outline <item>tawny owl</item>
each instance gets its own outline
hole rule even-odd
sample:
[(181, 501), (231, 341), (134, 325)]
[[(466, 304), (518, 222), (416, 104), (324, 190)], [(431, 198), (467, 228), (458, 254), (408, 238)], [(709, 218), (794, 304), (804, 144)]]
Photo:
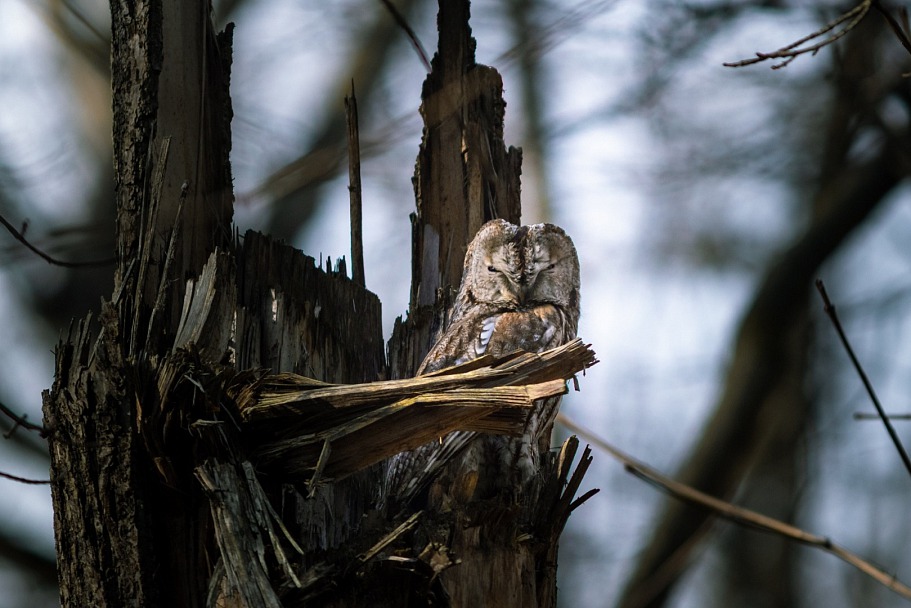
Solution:
[[(518, 350), (540, 352), (560, 345), (575, 337), (580, 311), (579, 261), (573, 243), (561, 228), (551, 224), (517, 226), (503, 220), (493, 220), (483, 225), (467, 248), (461, 284), (451, 310), (447, 326), (418, 369), (419, 375), (471, 360), (485, 354), (502, 355)], [(559, 399), (549, 399), (536, 404), (521, 439), (464, 432), (452, 432), (441, 440), (400, 456), (391, 464), (392, 490), (407, 499), (415, 494), (442, 469), (444, 491), (465, 500), (488, 495), (518, 478), (522, 482), (528, 481), (537, 469), (537, 458), (540, 450), (549, 448), (550, 433)]]

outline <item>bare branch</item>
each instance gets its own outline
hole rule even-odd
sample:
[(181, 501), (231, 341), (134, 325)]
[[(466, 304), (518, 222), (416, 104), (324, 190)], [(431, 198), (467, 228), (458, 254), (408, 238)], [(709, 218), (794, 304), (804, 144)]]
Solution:
[(416, 34), (402, 14), (390, 0), (380, 0), (381, 2), (390, 13), (396, 23), (406, 34), (415, 50), (428, 72), (432, 71), (431, 65), (427, 53)]
[(0, 477), (12, 480), (20, 483), (32, 485), (45, 485), (50, 484), (50, 480), (37, 480), (25, 478), (17, 476), (0, 471)]
[(812, 534), (789, 524), (716, 498), (665, 476), (656, 470), (626, 454), (592, 432), (573, 421), (561, 412), (557, 417), (558, 421), (572, 431), (603, 450), (623, 464), (627, 471), (679, 499), (705, 508), (724, 518), (744, 526), (770, 533), (831, 553), (904, 598), (911, 599), (911, 588), (901, 582), (893, 575), (886, 572), (843, 547), (832, 542), (829, 538)]
[(848, 341), (845, 333), (836, 314), (835, 307), (830, 301), (822, 281), (817, 278), (816, 285), (824, 304), (824, 310), (830, 319), (869, 396), (879, 416), (882, 420), (890, 437), (894, 444), (907, 470), (911, 475), (911, 460), (893, 427), (880, 402), (868, 378)]
[(22, 232), (16, 229), (10, 222), (0, 215), (0, 223), (20, 242), (33, 252), (50, 264), (70, 268), (104, 266), (113, 264), (117, 258), (110, 258), (99, 260), (84, 262), (71, 262), (59, 260), (53, 257), (39, 249), (26, 240)]
[(344, 101), (346, 109), (348, 144), (350, 212), (351, 251), (352, 261), (352, 280), (361, 287), (365, 287), (365, 279), (363, 251), (362, 198), (360, 160), (359, 126), (357, 104), (354, 87), (354, 83), (352, 79), (350, 96), (346, 96)]
[(879, 0), (874, 0), (874, 6), (883, 16), (903, 47), (911, 54), (911, 28), (908, 23), (908, 17), (907, 8), (902, 7), (901, 12), (903, 21), (901, 25), (882, 5)]
[(20, 426), (30, 431), (37, 431), (41, 437), (46, 437), (48, 433), (47, 429), (43, 426), (34, 424), (27, 421), (27, 416), (25, 415), (20, 416), (16, 414), (8, 407), (2, 403), (0, 403), (0, 413), (4, 414), (15, 422), (15, 425), (8, 432), (4, 434), (4, 438), (9, 439)]
[[(770, 59), (784, 59), (780, 63), (774, 64), (771, 69), (778, 69), (786, 66), (798, 56), (807, 53), (815, 54), (822, 48), (835, 42), (856, 27), (859, 22), (865, 17), (874, 1), (872, 0), (863, 0), (862, 2), (816, 31), (784, 47), (770, 53), (757, 52), (756, 57), (735, 62), (727, 62), (722, 65), (729, 67), (741, 67), (758, 63)], [(825, 35), (832, 32), (828, 37), (808, 46), (802, 46)], [(836, 29), (840, 26), (844, 26), (840, 29)]]
[[(872, 414), (864, 412), (855, 412), (852, 417), (855, 420), (881, 420), (880, 416), (877, 414)], [(911, 420), (911, 414), (907, 413), (901, 414), (887, 414), (887, 418), (891, 420)]]

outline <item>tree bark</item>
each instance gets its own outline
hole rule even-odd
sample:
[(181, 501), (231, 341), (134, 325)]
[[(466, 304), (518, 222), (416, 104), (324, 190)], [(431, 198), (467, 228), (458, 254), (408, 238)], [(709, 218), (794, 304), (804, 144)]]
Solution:
[(412, 217), (412, 276), (408, 319), (397, 321), (389, 347), (390, 366), (393, 377), (409, 377), (415, 372), (445, 320), (445, 310), (461, 279), (463, 259), (468, 243), (483, 223), (497, 217), (519, 224), (521, 213), (520, 190), (521, 150), (504, 145), (503, 134), (505, 104), (501, 77), (493, 68), (474, 63), (475, 42), (470, 31), (468, 1), (460, 0), (456, 2), (441, 2), (438, 16), (439, 48), (431, 63), (432, 70), (423, 86), (421, 113), (424, 120), (424, 131), (416, 165), (414, 182), (417, 207)]
[(55, 384), (45, 396), (45, 419), (52, 431), (49, 440), (61, 600), (63, 606), (201, 606), (207, 584), (208, 516), (185, 458), (191, 458), (189, 441), (178, 433), (166, 436), (185, 413), (186, 404), (164, 403), (155, 395), (156, 368), (174, 340), (186, 278), (198, 274), (215, 247), (230, 243), (232, 208), (229, 164), (231, 110), (227, 90), (231, 34), (215, 35), (208, 15), (208, 1), (176, 2), (161, 0), (122, 2), (112, 1), (115, 178), (118, 264), (113, 297), (103, 304), (97, 329), (91, 316), (73, 325), (57, 350)]
[[(461, 279), (463, 259), (469, 241), (484, 222), (497, 217), (519, 224), (521, 211), (520, 194), (521, 152), (503, 142), (504, 109), (501, 76), (492, 68), (474, 63), (475, 42), (469, 27), (469, 2), (439, 1), (439, 48), (432, 61), (432, 71), (423, 85), (421, 112), (425, 126), (414, 177), (417, 209), (412, 218), (412, 286), (408, 320), (397, 321), (389, 347), (391, 373), (395, 378), (412, 375), (446, 321), (444, 313)], [(545, 457), (536, 487), (523, 494), (523, 504), (515, 504), (508, 491), (492, 499), (452, 505), (451, 509), (432, 504), (423, 505), (430, 522), (414, 535), (416, 554), (432, 547), (439, 570), (442, 589), (435, 597), (440, 604), (455, 606), (553, 606), (556, 601), (556, 554), (558, 537), (569, 513), (562, 484), (568, 476), (567, 464), (550, 454)]]
[[(298, 410), (299, 418), (266, 434), (243, 406), (265, 385), (373, 382), (388, 374), (384, 358), (379, 299), (346, 277), (345, 262), (320, 264), (294, 249), (251, 231), (236, 241), (231, 238), (230, 107), (228, 92), (231, 34), (214, 35), (206, 2), (150, 0), (136, 4), (112, 2), (118, 259), (114, 294), (104, 302), (97, 329), (91, 315), (74, 325), (58, 347), (55, 385), (45, 395), (62, 606), (398, 606), (415, 604), (468, 605), (483, 597), (488, 605), (554, 605), (556, 544), (591, 456), (584, 453), (575, 472), (570, 469), (578, 442), (568, 442), (561, 453), (545, 459), (537, 500), (524, 505), (491, 504), (498, 516), (481, 524), (469, 520), (486, 505), (469, 505), (455, 513), (383, 512), (378, 457), (352, 458), (358, 436), (314, 423), (319, 408)], [(399, 325), (390, 347), (396, 373), (410, 375), (431, 341), (433, 317), (459, 282), (466, 243), (486, 219), (519, 219), (519, 151), (504, 146), (502, 83), (494, 69), (474, 64), (467, 2), (442, 2), (440, 8), (441, 47), (424, 90), (425, 135), (417, 165), (413, 315)], [(322, 453), (297, 467), (283, 467), (265, 457), (265, 447), (285, 438), (312, 443), (322, 439)], [(530, 399), (565, 390), (565, 378), (594, 360), (590, 349), (575, 352), (582, 365), (541, 381), (550, 388)], [(428, 438), (442, 420), (427, 407), (419, 433)], [(369, 432), (374, 411), (356, 409), (354, 431)], [(463, 567), (441, 577), (454, 551), (463, 557)], [(382, 410), (382, 416), (406, 407), (400, 402)], [(479, 416), (464, 415), (465, 429)]]

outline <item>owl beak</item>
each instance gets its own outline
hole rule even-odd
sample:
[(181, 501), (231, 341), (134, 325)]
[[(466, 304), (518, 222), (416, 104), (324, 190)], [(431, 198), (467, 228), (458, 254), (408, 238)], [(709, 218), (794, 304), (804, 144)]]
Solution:
[(532, 281), (530, 281), (528, 276), (523, 275), (516, 286), (516, 290), (518, 298), (518, 302), (520, 306), (524, 306), (526, 304)]
[(509, 291), (518, 307), (524, 306), (528, 290), (528, 283), (525, 276), (517, 273), (518, 274), (507, 275), (507, 278), (510, 285)]

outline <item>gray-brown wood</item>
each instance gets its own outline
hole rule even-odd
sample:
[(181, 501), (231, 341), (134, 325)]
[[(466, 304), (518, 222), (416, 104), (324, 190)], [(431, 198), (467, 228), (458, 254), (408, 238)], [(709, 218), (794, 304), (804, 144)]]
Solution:
[(363, 248), (362, 201), (359, 123), (356, 99), (353, 82), (350, 96), (346, 96), (345, 101), (348, 141), (349, 177), (350, 214), (352, 278), (359, 286), (365, 287)]
[[(506, 502), (460, 506), (452, 513), (388, 510), (376, 461), (456, 428), (515, 434), (533, 400), (565, 392), (565, 380), (594, 362), (593, 353), (578, 341), (547, 353), (482, 360), (416, 380), (382, 383), (387, 374), (378, 298), (345, 276), (344, 264), (323, 263), (256, 232), (231, 239), (230, 104), (227, 93), (230, 35), (214, 35), (205, 2), (151, 0), (135, 3), (113, 2), (115, 138), (119, 260), (113, 293), (96, 324), (91, 317), (74, 324), (57, 349), (56, 383), (45, 396), (62, 606), (267, 606), (292, 605), (369, 606), (473, 602), (481, 587), (452, 582), (510, 564), (485, 604), (553, 605), (557, 538), (572, 508), (588, 456), (574, 472), (569, 467), (577, 442), (568, 442), (561, 457), (546, 458), (533, 499), (520, 507)], [(423, 111), (427, 124), (417, 176), (416, 252), (412, 314), (392, 342), (395, 376), (408, 375), (430, 343), (433, 313), (443, 309), (448, 289), (457, 284), (465, 245), (480, 224), (493, 216), (519, 220), (519, 152), (503, 145), (502, 81), (493, 69), (474, 64), (466, 2), (441, 2), (441, 46), (425, 91)]]
[[(153, 604), (158, 597), (151, 573), (140, 547), (150, 540), (143, 512), (142, 495), (137, 493), (134, 482), (138, 439), (131, 431), (133, 417), (119, 413), (116, 405), (127, 400), (125, 384), (98, 373), (98, 366), (121, 365), (118, 350), (94, 346), (93, 319), (90, 315), (72, 326), (57, 349), (56, 360), (57, 378), (51, 391), (45, 393), (45, 424), (50, 430), (49, 441), (58, 571), (62, 607), (92, 605), (111, 608), (122, 605), (125, 597), (138, 606)], [(108, 306), (106, 327), (116, 329), (114, 312)]]
[(593, 352), (578, 340), (540, 354), (523, 353), (491, 361), (482, 367), (460, 372), (463, 366), (412, 379), (347, 385), (322, 384), (305, 377), (287, 374), (269, 376), (244, 385), (236, 400), (248, 437), (256, 444), (255, 452), (258, 468), (279, 472), (286, 481), (306, 479), (309, 486), (345, 477), (400, 452), (418, 447), (454, 430), (469, 430), (515, 435), (521, 434), (529, 411), (537, 400), (565, 394), (567, 379), (596, 363)]
[(393, 377), (411, 377), (430, 347), (434, 335), (444, 320), (443, 316), (451, 294), (458, 288), (467, 244), (485, 221), (499, 217), (518, 224), (521, 214), (520, 190), (521, 150), (504, 145), (503, 134), (505, 108), (502, 79), (495, 69), (475, 63), (475, 41), (470, 34), (468, 1), (439, 2), (439, 47), (431, 63), (433, 69), (424, 83), (421, 108), (424, 130), (415, 170), (416, 211), (412, 216), (412, 278), (408, 319), (396, 324), (389, 347), (390, 367)]
[[(518, 224), (520, 216), (520, 190), (521, 152), (503, 143), (504, 105), (501, 80), (495, 69), (474, 63), (475, 42), (468, 24), (469, 5), (468, 1), (439, 1), (439, 46), (422, 93), (423, 139), (416, 164), (415, 183), (417, 209), (413, 217), (412, 287), (408, 319), (397, 323), (388, 347), (392, 377), (407, 377), (413, 374), (445, 320), (445, 310), (460, 280), (466, 245), (485, 221), (499, 217)], [(568, 473), (566, 464), (556, 462), (554, 454), (545, 454), (539, 475), (527, 487), (508, 490), (491, 499), (413, 505), (411, 493), (407, 497), (389, 496), (389, 504), (406, 503), (404, 514), (415, 508), (426, 509), (425, 517), (414, 536), (414, 553), (419, 555), (422, 542), (435, 549), (422, 559), (429, 568), (436, 557), (441, 565), (432, 570), (439, 576), (442, 590), (433, 598), (443, 606), (553, 606), (556, 601), (556, 558), (558, 538), (566, 517), (554, 515), (555, 504), (572, 500), (577, 484), (563, 493), (562, 484)]]
[(232, 206), (229, 163), (231, 110), (227, 90), (231, 35), (216, 36), (209, 19), (207, 1), (148, 0), (137, 2), (112, 2), (112, 64), (118, 264), (113, 297), (103, 305), (98, 328), (80, 321), (58, 346), (55, 384), (45, 397), (45, 419), (55, 430), (49, 438), (61, 598), (63, 606), (201, 605), (207, 581), (205, 558), (207, 519), (195, 493), (182, 486), (191, 476), (183, 461), (190, 456), (181, 433), (167, 434), (184, 415), (182, 403), (167, 403), (157, 391), (156, 368), (171, 345), (179, 320), (186, 278), (197, 276), (216, 245), (229, 243)]

